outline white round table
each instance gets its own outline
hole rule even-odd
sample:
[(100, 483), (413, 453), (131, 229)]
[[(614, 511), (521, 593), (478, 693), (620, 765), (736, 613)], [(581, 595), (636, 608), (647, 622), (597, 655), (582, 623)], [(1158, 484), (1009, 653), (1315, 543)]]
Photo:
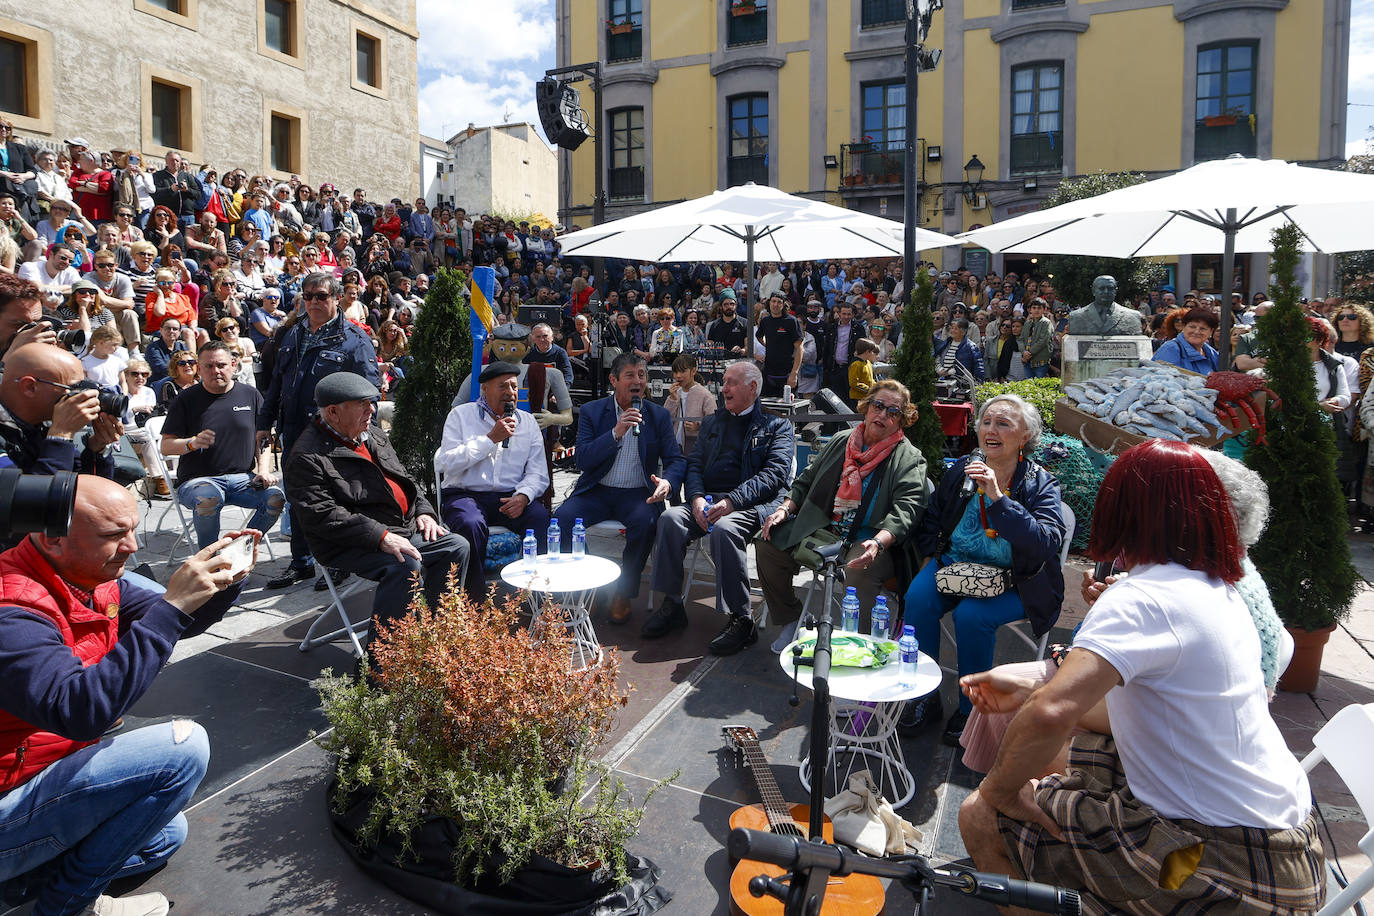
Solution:
[[(877, 763), (878, 772), (872, 774), (880, 789), (895, 809), (906, 805), (915, 795), (915, 780), (907, 765), (896, 731), (896, 723), (905, 701), (925, 696), (939, 688), (943, 676), (938, 662), (922, 651), (919, 656), (914, 687), (904, 688), (899, 681), (899, 665), (895, 655), (881, 668), (831, 667), (829, 682), (831, 696), (829, 751), (826, 770), (834, 776), (835, 793), (848, 789), (849, 776), (861, 766), (869, 769), (866, 757)], [(813, 669), (808, 665), (799, 665), (795, 670), (797, 683), (808, 688), (813, 687)], [(789, 677), (793, 677), (793, 641), (778, 657), (783, 670)], [(812, 769), (809, 753), (798, 770), (802, 784), (809, 792)], [(840, 758), (847, 755), (848, 761), (841, 774)]]
[[(501, 579), (512, 587), (526, 592), (531, 612), (531, 631), (538, 634), (543, 627), (554, 625), (567, 629), (570, 640), (570, 663), (573, 670), (582, 670), (601, 663), (603, 656), (602, 649), (590, 620), (590, 606), (595, 590), (616, 580), (621, 573), (618, 564), (603, 557), (560, 555), (557, 560), (541, 554), (531, 566), (523, 559), (506, 565), (501, 572)], [(549, 615), (551, 609), (557, 616)]]

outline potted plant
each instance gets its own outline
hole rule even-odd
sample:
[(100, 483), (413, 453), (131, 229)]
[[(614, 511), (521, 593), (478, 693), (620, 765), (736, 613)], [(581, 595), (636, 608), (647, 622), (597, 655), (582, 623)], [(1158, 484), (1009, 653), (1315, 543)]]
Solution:
[(627, 34), (634, 30), (634, 23), (630, 18), (625, 17), (618, 19), (613, 18), (606, 20), (608, 28), (611, 34)]
[(732, 15), (737, 17), (742, 16), (751, 15), (756, 12), (756, 3), (752, 0), (732, 0), (731, 9)]
[(329, 793), (334, 832), (357, 862), (400, 892), (445, 912), (464, 912), (490, 897), (560, 905), (557, 912), (587, 913), (610, 893), (639, 899), (657, 883), (657, 867), (626, 852), (650, 796), (637, 806), (628, 801), (624, 785), (591, 759), (628, 696), (618, 683), (619, 655), (607, 649), (604, 664), (581, 671), (569, 671), (567, 631), (556, 625), (534, 636), (518, 624), (516, 601), (474, 603), (453, 580), (439, 607), (430, 611), (419, 598), (410, 615), (375, 634), (358, 679), (327, 675), (316, 682), (332, 730), (316, 741), (337, 758)]
[(860, 140), (855, 140), (850, 143), (850, 151), (854, 153), (870, 152), (874, 150), (876, 146), (871, 136), (866, 135)]
[(1271, 508), (1267, 529), (1249, 553), (1269, 589), (1273, 605), (1295, 642), (1294, 658), (1279, 682), (1279, 689), (1306, 693), (1316, 688), (1324, 646), (1339, 621), (1348, 614), (1359, 580), (1342, 527), (1346, 517), (1345, 499), (1336, 475), (1336, 442), (1331, 416), (1317, 406), (1312, 362), (1307, 343), (1311, 335), (1298, 301), (1296, 268), (1301, 255), (1299, 229), (1290, 225), (1274, 231), (1271, 269), (1276, 281), (1271, 291), (1274, 307), (1258, 321), (1257, 330), (1267, 348), (1266, 380), (1283, 405), (1269, 420), (1265, 445), (1253, 444), (1245, 453), (1245, 462), (1262, 476), (1269, 488)]

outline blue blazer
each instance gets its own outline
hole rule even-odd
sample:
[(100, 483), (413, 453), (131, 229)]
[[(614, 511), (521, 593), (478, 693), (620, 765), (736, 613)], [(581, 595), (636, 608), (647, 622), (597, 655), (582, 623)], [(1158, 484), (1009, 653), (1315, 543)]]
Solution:
[[(581, 473), (572, 495), (580, 495), (598, 485), (613, 465), (619, 446), (613, 434), (617, 416), (613, 395), (586, 403), (581, 409), (578, 421), (575, 460)], [(666, 409), (645, 398), (640, 400), (643, 420), (638, 438), (640, 460), (645, 474), (643, 486), (653, 488), (648, 475), (655, 473), (661, 464), (663, 469), (662, 476), (669, 482), (670, 492), (680, 487), (685, 474), (686, 462), (675, 435), (672, 419)]]

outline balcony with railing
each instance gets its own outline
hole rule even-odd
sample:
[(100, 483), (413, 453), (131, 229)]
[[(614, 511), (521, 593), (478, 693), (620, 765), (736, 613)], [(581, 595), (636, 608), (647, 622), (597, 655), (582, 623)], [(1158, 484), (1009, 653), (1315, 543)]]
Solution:
[(1194, 161), (1199, 162), (1224, 158), (1234, 153), (1240, 153), (1247, 157), (1255, 158), (1257, 147), (1257, 123), (1254, 115), (1237, 114), (1207, 117), (1197, 120), (1195, 126)]
[(866, 28), (903, 23), (906, 17), (905, 0), (862, 0), (861, 9), (861, 28)]
[(1010, 175), (1018, 176), (1062, 173), (1063, 167), (1063, 151), (1064, 137), (1062, 131), (1013, 134), (1011, 138), (1009, 167)]
[(894, 147), (880, 142), (860, 142), (841, 145), (840, 171), (842, 187), (855, 189), (879, 186), (900, 186), (904, 184), (905, 166), (905, 150), (904, 145)]
[(642, 200), (644, 196), (645, 179), (643, 166), (630, 166), (632, 167), (611, 168), (608, 172), (608, 195), (611, 200)]
[(748, 156), (727, 157), (727, 186), (734, 187), (750, 182), (760, 185), (768, 185), (769, 179), (767, 155), (752, 155)]
[(607, 21), (607, 63), (613, 63), (640, 60), (642, 56), (642, 30), (641, 23), (630, 19)]
[(767, 4), (761, 0), (735, 0), (730, 7), (730, 15), (727, 27), (727, 46), (731, 47), (766, 43), (768, 35), (767, 15)]

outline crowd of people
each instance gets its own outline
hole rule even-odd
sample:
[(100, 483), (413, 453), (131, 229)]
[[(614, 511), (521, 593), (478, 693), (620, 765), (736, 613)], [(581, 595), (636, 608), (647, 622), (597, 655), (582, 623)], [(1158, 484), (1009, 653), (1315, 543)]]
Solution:
[[(1189, 848), (1195, 837), (1216, 838), (1228, 852), (1181, 856), (1169, 871), (1178, 899), (1276, 901), (1299, 908), (1320, 897), (1320, 860), (1305, 781), (1263, 707), (1260, 636), (1236, 638), (1244, 550), (1217, 475), (1194, 448), (1147, 443), (1118, 460), (1104, 484), (1089, 552), (1128, 573), (1104, 591), (1083, 586), (1095, 605), (1054, 677), (1029, 686), (991, 669), (997, 627), (1024, 617), (1038, 636), (1055, 624), (1066, 588), (1059, 558), (1067, 534), (1058, 480), (1032, 458), (1042, 433), (1039, 411), (1015, 394), (987, 399), (974, 420), (979, 447), (928, 487), (925, 459), (904, 434), (925, 406), (881, 370), (902, 344), (901, 261), (766, 263), (749, 291), (735, 264), (611, 264), (605, 275), (561, 254), (555, 229), (394, 199), (377, 207), (363, 193), (193, 166), (173, 152), (151, 173), (136, 150), (93, 151), (79, 137), (34, 155), (5, 121), (0, 181), (0, 435), (9, 463), (27, 473), (80, 472), (70, 533), (9, 538), (0, 615), (0, 726), (13, 740), (0, 748), (0, 850), (0, 892), (6, 902), (36, 899), (34, 913), (167, 914), (162, 895), (105, 896), (111, 879), (157, 867), (185, 840), (184, 806), (204, 772), (208, 738), (189, 721), (122, 732), (119, 724), (182, 638), (220, 619), (248, 574), (228, 559), (227, 547), (290, 519), (291, 561), (269, 589), (314, 580), (317, 565), (376, 581), (374, 621), (405, 615), (417, 586), (434, 603), (451, 575), (476, 597), (491, 586), (484, 563), (492, 527), (533, 530), (542, 551), (553, 518), (569, 551), (575, 528), (615, 518), (627, 531), (608, 617), (611, 626), (639, 619), (643, 639), (668, 639), (687, 625), (686, 552), (702, 538), (716, 570), (715, 605), (727, 618), (707, 650), (730, 656), (756, 644), (746, 553), (752, 543), (769, 614), (786, 625), (801, 614), (791, 580), (825, 545), (839, 542), (866, 621), (879, 595), (889, 595), (927, 654), (939, 657), (941, 618), (952, 615), (964, 697), (947, 718), (936, 693), (908, 706), (900, 723), (907, 732), (941, 722), (946, 743), (960, 744), (973, 715), (1015, 712), (987, 781), (960, 817), (970, 852), (983, 868), (1082, 887), (1126, 907), (1157, 906), (1161, 883), (1115, 898), (1095, 880)], [(436, 267), (486, 264), (498, 274), (498, 325), (530, 342), (522, 364), (494, 358), (475, 373), (476, 397), (451, 408), (435, 460), (441, 490), (431, 503), (376, 420), (377, 404), (408, 369), (407, 337)], [(981, 381), (1054, 375), (1068, 310), (1048, 278), (940, 271), (923, 263), (937, 285), (931, 351), (940, 375)], [(198, 550), (163, 586), (124, 570), (137, 544), (138, 506), (119, 474), (120, 440), (139, 424), (156, 431), (149, 467), (176, 458), (175, 497), (191, 511)], [(1356, 403), (1374, 315), (1335, 302), (1312, 305), (1313, 366), (1333, 418)], [(519, 389), (535, 366), (569, 388), (602, 360), (611, 393), (582, 404), (576, 426), (576, 482), (564, 499), (552, 491), (547, 431), (556, 411), (519, 409)], [(1165, 360), (1215, 367), (1216, 302), (1162, 288), (1134, 302)], [(848, 401), (860, 419), (798, 470), (792, 422), (765, 409), (761, 398), (827, 388)], [(959, 592), (940, 572), (955, 563), (994, 568), (996, 586)], [(1234, 347), (1237, 370), (1263, 368), (1264, 343), (1245, 329)], [(675, 381), (663, 406), (649, 397), (648, 366), (670, 366)], [(1092, 760), (1106, 784), (1083, 787), (1056, 760)], [(717, 393), (699, 381), (696, 361), (709, 353), (726, 363)], [(525, 305), (557, 306), (564, 318), (515, 329)], [(254, 510), (246, 528), (223, 533), (219, 515), (226, 504)], [(741, 301), (760, 302), (752, 346)], [(1266, 856), (1263, 874), (1236, 867), (1248, 853)], [(1197, 790), (1196, 760), (1222, 788)], [(1247, 330), (1254, 311), (1242, 302), (1231, 305)]]

